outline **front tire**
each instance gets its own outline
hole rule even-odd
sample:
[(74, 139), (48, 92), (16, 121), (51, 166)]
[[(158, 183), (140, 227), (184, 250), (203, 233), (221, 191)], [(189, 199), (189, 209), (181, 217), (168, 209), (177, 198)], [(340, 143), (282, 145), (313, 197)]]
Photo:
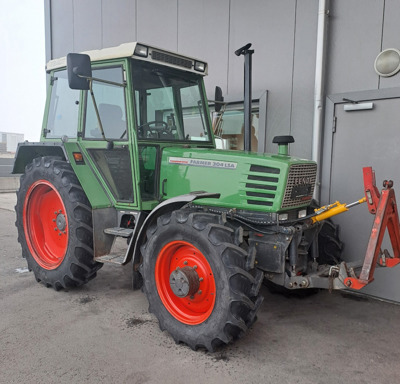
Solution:
[(147, 243), (142, 247), (144, 287), (149, 303), (149, 309), (158, 318), (161, 330), (167, 330), (177, 343), (184, 342), (193, 349), (203, 348), (212, 351), (219, 345), (228, 343), (232, 340), (243, 335), (255, 321), (257, 312), (263, 298), (259, 294), (263, 273), (248, 266), (247, 253), (238, 246), (237, 232), (221, 222), (220, 216), (212, 214), (183, 209), (161, 216), (147, 232)]
[(20, 187), (17, 193), (17, 203), (16, 207), (18, 238), (22, 248), (22, 255), (27, 261), (29, 270), (33, 271), (37, 281), (56, 289), (77, 287), (87, 282), (95, 277), (102, 264), (93, 261), (93, 238), (91, 206), (79, 182), (70, 165), (66, 162), (54, 157), (43, 157), (35, 159), (26, 167), (25, 172), (20, 181)]

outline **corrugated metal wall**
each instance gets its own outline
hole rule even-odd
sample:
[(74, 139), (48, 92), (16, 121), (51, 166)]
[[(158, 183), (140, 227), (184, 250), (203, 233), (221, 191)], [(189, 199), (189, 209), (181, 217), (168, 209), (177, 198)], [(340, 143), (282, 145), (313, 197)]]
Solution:
[[(208, 96), (212, 99), (215, 85), (222, 86), (227, 101), (243, 99), (243, 58), (234, 55), (234, 50), (249, 42), (253, 43), (253, 98), (258, 98), (268, 89), (267, 124), (265, 139), (267, 151), (276, 151), (271, 142), (274, 135), (291, 133), (297, 141), (291, 148), (291, 154), (306, 158), (311, 158), (315, 60), (317, 35), (318, 0), (84, 0), (46, 0), (47, 58), (56, 58), (71, 52), (107, 47), (130, 41), (140, 41), (203, 59), (209, 63), (209, 75), (206, 79)], [(326, 95), (331, 95), (330, 100), (342, 100), (341, 94), (359, 95), (366, 91), (372, 91), (376, 100), (389, 88), (400, 87), (400, 74), (390, 78), (380, 78), (374, 71), (374, 59), (385, 48), (400, 48), (400, 0), (331, 0), (329, 17), (326, 80)], [(323, 167), (329, 175), (333, 159), (330, 155), (343, 157), (345, 164), (351, 164), (354, 157), (361, 153), (368, 154), (370, 142), (375, 138), (361, 138), (360, 142), (354, 143), (354, 151), (342, 153), (339, 147), (333, 152), (325, 146)], [(331, 136), (334, 108), (330, 107), (325, 120), (325, 137)], [(352, 239), (352, 231), (370, 231), (362, 222), (357, 228), (347, 228), (344, 222), (344, 231), (348, 238)], [(340, 185), (335, 185), (336, 193), (347, 190), (348, 180), (342, 180)], [(323, 190), (331, 190), (331, 179), (325, 176)], [(384, 166), (385, 158), (383, 157), (376, 167)], [(389, 120), (397, 116), (394, 110), (393, 115), (384, 117)], [(376, 294), (385, 297), (381, 291)]]
[(251, 41), (256, 52), (253, 58), (253, 97), (258, 98), (269, 89), (266, 146), (269, 151), (275, 150), (272, 145), (272, 138), (278, 134), (294, 134), (297, 143), (292, 147), (292, 153), (302, 157), (311, 157), (311, 147), (314, 68), (318, 2), (314, 0), (281, 0), (277, 1), (253, 0), (248, 1), (234, 0), (116, 0), (88, 0), (84, 1), (70, 0), (59, 1), (49, 0), (47, 4), (50, 16), (47, 38), (51, 38), (51, 49), (47, 59), (63, 56), (68, 53), (117, 45), (124, 42), (137, 40), (204, 59), (209, 63), (209, 75), (206, 80), (208, 95), (212, 99), (215, 85), (221, 86), (228, 101), (243, 99), (243, 58), (234, 55), (234, 50)]
[[(212, 99), (214, 86), (221, 85), (228, 101), (242, 99), (243, 77), (243, 59), (235, 56), (234, 50), (251, 41), (256, 52), (253, 58), (253, 96), (258, 99), (265, 90), (269, 89), (266, 146), (268, 151), (274, 150), (271, 142), (274, 135), (290, 133), (295, 136), (296, 144), (292, 146), (292, 154), (304, 157), (311, 157), (311, 144), (318, 0), (202, 0), (46, 0), (50, 21), (46, 38), (51, 40), (51, 48), (48, 52), (48, 59), (63, 56), (68, 53), (117, 45), (124, 42), (137, 40), (207, 60), (209, 64), (209, 77), (205, 80), (209, 96)], [(327, 81), (327, 94), (400, 86), (400, 76), (380, 80), (373, 70), (374, 59), (381, 49), (393, 46), (400, 46), (400, 3), (395, 0), (331, 0)]]

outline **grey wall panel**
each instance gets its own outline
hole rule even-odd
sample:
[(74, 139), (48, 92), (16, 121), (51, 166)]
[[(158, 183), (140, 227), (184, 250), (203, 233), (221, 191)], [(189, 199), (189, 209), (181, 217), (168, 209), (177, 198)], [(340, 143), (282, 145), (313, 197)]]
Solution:
[(45, 44), (45, 54), (46, 64), (52, 57), (52, 43), (51, 22), (51, 0), (45, 0), (44, 5), (44, 10), (45, 32), (45, 37), (46, 35)]
[(64, 56), (68, 53), (73, 51), (74, 44), (73, 25), (74, 27), (73, 8), (73, 0), (52, 0), (50, 5), (51, 9), (51, 29), (52, 35), (51, 39), (52, 45), (52, 57), (47, 59), (58, 58)]
[(376, 55), (379, 50), (381, 45), (382, 25), (384, 0), (336, 0), (331, 2), (330, 23), (330, 30), (329, 34), (330, 48), (328, 52), (327, 94), (374, 89), (378, 88), (378, 79), (375, 73), (373, 66)]
[(296, 21), (294, 56), (292, 105), (291, 116), (291, 133), (295, 139), (295, 143), (291, 145), (290, 150), (292, 155), (298, 156), (304, 158), (311, 158), (313, 122), (315, 67), (316, 43), (316, 35), (318, 19), (318, 1), (314, 0), (302, 0), (297, 2)]
[(103, 38), (102, 45), (104, 47), (109, 47), (119, 45), (126, 42), (136, 41), (136, 0), (102, 0), (102, 34)]
[(160, 47), (168, 50), (177, 51), (177, 16), (178, 0), (137, 0), (137, 39), (142, 42)]
[[(357, 200), (364, 196), (362, 170), (364, 166), (372, 166), (376, 173), (377, 188), (381, 191), (383, 179), (393, 179), (395, 188), (399, 186), (398, 157), (398, 149), (400, 145), (400, 136), (398, 132), (398, 122), (400, 118), (400, 98), (373, 100), (374, 106), (373, 110), (350, 112), (344, 111), (343, 104), (336, 104), (335, 113), (337, 120), (337, 126), (333, 141), (331, 183), (330, 190), (333, 201), (339, 200), (348, 203)], [(366, 251), (374, 216), (369, 213), (366, 204), (352, 209), (348, 212), (334, 218), (335, 223), (340, 225), (341, 237), (345, 244), (343, 257), (345, 261), (355, 261), (363, 259)], [(365, 288), (361, 292), (370, 294), (392, 300), (400, 301), (400, 269), (396, 268), (392, 270), (379, 267), (376, 272), (376, 279), (372, 284)], [(386, 248), (393, 254), (389, 241), (384, 241), (382, 249)]]
[(296, 2), (292, 0), (274, 1), (253, 0), (244, 2), (239, 0), (231, 0), (230, 39), (228, 93), (232, 98), (243, 97), (243, 57), (234, 56), (234, 51), (249, 42), (253, 43), (254, 52), (253, 59), (253, 97), (259, 97), (267, 88), (269, 91), (266, 142), (267, 151), (277, 151), (272, 144), (272, 138), (279, 134), (288, 134), (290, 130), (290, 115), (293, 63), (294, 30), (295, 10)]
[[(395, 48), (400, 49), (400, 2), (397, 0), (386, 0), (385, 3), (384, 26), (382, 45), (382, 50), (389, 48)], [(400, 73), (394, 76), (389, 78), (380, 78), (380, 88), (389, 88), (396, 87), (400, 86)], [(374, 54), (378, 55), (379, 51)]]
[(178, 52), (196, 57), (207, 61), (209, 65), (209, 75), (205, 78), (205, 82), (208, 96), (210, 99), (214, 99), (214, 90), (216, 85), (221, 86), (225, 95), (227, 92), (227, 80), (229, 43), (228, 39), (229, 27), (229, 0), (221, 0), (217, 2), (213, 0), (205, 0), (201, 2), (197, 0), (180, 0), (178, 3)]
[(98, 49), (102, 48), (102, 13), (100, 4), (98, 0), (88, 0), (82, 1), (78, 0), (74, 0), (73, 4), (74, 16), (74, 51), (79, 52), (87, 50)]

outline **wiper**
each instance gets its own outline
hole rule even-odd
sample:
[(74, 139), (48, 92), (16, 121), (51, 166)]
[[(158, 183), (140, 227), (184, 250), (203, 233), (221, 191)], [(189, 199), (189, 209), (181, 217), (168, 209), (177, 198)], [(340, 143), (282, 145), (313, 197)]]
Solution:
[(203, 115), (202, 111), (203, 113), (203, 108), (202, 101), (200, 100), (198, 100), (197, 105), (199, 109), (199, 112), (201, 119), (204, 132), (207, 133), (207, 129), (206, 131), (205, 126), (206, 128)]

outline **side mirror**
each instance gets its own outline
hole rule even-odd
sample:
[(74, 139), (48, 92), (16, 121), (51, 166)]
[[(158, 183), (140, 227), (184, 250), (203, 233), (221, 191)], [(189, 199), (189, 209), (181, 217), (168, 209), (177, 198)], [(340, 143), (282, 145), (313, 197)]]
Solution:
[(218, 86), (216, 86), (215, 89), (215, 98), (214, 96), (215, 104), (215, 111), (218, 112), (221, 110), (224, 100), (223, 94), (222, 93), (222, 89)]
[(88, 55), (84, 54), (69, 53), (67, 56), (67, 68), (69, 87), (72, 89), (85, 90), (89, 90), (89, 81), (92, 77), (92, 71), (90, 58)]

